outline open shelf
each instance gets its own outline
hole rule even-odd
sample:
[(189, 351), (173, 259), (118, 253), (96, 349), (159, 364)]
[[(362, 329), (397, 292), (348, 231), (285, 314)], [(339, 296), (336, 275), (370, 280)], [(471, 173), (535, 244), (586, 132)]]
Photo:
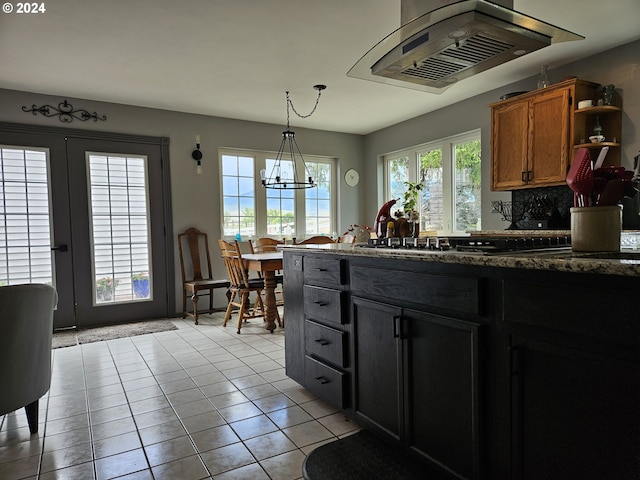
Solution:
[(573, 146), (574, 149), (581, 148), (588, 148), (592, 149), (606, 147), (604, 146), (615, 147), (620, 147), (621, 145), (620, 143), (608, 142), (604, 142), (596, 143), (588, 142), (590, 143), (577, 144)]

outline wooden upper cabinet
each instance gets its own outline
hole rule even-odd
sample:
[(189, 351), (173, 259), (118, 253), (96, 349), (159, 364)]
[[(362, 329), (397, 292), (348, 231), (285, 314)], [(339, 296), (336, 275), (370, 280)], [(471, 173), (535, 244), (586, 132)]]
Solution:
[(519, 102), (492, 109), (492, 141), (491, 186), (492, 190), (510, 190), (521, 187), (524, 183), (523, 174), (527, 169), (528, 146), (527, 146), (529, 127), (528, 102)]
[(526, 178), (527, 185), (535, 187), (565, 183), (569, 164), (570, 142), (570, 126), (572, 113), (570, 106), (572, 92), (570, 88), (562, 88), (531, 99), (529, 103), (529, 115), (528, 168)]
[(491, 190), (512, 190), (565, 184), (566, 176), (573, 153), (573, 129), (576, 98), (583, 99), (594, 98), (598, 84), (582, 81), (574, 78), (560, 83), (499, 102), (490, 105), (492, 111), (491, 182)]

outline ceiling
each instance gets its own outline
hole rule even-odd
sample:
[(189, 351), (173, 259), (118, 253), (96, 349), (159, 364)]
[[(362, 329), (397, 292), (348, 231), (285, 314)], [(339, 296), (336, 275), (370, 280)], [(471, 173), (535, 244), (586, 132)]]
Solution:
[(551, 69), (640, 38), (640, 0), (535, 0), (514, 0), (513, 9), (584, 36), (585, 40), (555, 44), (460, 82), (439, 95), (347, 77), (346, 72), (373, 46), (400, 26), (400, 0), (57, 0), (44, 3), (47, 12), (36, 14), (0, 13), (0, 88), (87, 99), (278, 124), (286, 122), (285, 91), (289, 91), (296, 110), (304, 116), (313, 108), (316, 95), (313, 84), (327, 84), (314, 115), (304, 120), (291, 113), (291, 125), (347, 133), (366, 134), (536, 74), (543, 63)]

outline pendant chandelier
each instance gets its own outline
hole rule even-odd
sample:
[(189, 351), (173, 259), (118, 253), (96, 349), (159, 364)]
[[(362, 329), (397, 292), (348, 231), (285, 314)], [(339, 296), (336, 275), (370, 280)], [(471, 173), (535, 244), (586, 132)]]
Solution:
[[(286, 92), (286, 102), (287, 118), (286, 129), (282, 134), (282, 140), (273, 166), (268, 174), (265, 169), (261, 170), (261, 180), (263, 187), (271, 189), (301, 189), (312, 188), (317, 186), (314, 182), (313, 177), (308, 169), (295, 139), (295, 133), (290, 128), (290, 108), (299, 118), (308, 118), (314, 113), (318, 105), (322, 90), (326, 89), (326, 85), (316, 85), (313, 87), (318, 93), (315, 104), (310, 113), (306, 115), (302, 115), (298, 113), (289, 97), (289, 91)], [(298, 175), (298, 165), (301, 166), (302, 172)], [(290, 162), (292, 168), (287, 168)]]

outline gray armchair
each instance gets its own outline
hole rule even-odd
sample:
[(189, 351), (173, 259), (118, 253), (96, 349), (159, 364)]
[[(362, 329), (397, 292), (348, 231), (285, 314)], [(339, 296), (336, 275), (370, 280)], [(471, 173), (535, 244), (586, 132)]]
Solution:
[(42, 284), (24, 284), (26, 285), (4, 286), (0, 287), (0, 326), (2, 330), (0, 337), (0, 399), (0, 416), (24, 407), (31, 433), (36, 433), (38, 429), (38, 400), (50, 389), (51, 373), (51, 348), (53, 325), (53, 313), (57, 300), (57, 293), (53, 287)]

